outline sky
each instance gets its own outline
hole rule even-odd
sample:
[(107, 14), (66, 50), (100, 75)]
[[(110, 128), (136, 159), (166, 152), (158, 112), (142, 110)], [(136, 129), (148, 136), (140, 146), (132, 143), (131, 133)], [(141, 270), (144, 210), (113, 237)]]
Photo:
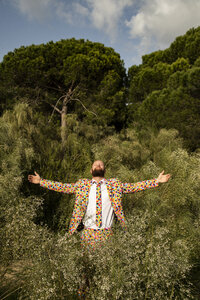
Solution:
[(168, 48), (177, 36), (183, 35), (192, 27), (197, 28), (200, 24), (200, 0), (0, 0), (0, 62), (5, 54), (21, 46), (37, 45), (51, 41), (55, 42), (63, 39), (74, 38), (78, 39), (82, 38), (90, 41), (103, 43), (106, 47), (111, 47), (120, 54), (121, 58), (124, 62), (127, 69), (131, 66), (140, 64), (142, 61), (142, 55)]

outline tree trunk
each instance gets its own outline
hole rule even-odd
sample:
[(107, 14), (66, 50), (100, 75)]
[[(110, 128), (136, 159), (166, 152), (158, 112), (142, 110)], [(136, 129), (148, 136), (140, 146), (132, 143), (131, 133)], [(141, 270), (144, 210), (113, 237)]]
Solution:
[(66, 138), (67, 134), (66, 136), (67, 126), (66, 120), (67, 110), (67, 106), (65, 102), (63, 102), (62, 110), (61, 115), (61, 132), (62, 146), (64, 149)]

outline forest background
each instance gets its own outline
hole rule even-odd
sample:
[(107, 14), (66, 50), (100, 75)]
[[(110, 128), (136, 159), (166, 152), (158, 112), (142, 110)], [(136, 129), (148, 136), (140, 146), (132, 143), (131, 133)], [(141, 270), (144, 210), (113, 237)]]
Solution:
[[(118, 53), (102, 44), (89, 41), (72, 39), (19, 48), (5, 55), (0, 67), (0, 125), (1, 129), (0, 156), (0, 299), (76, 299), (76, 293), (82, 279), (81, 273), (86, 272), (90, 284), (87, 299), (200, 299), (200, 230), (200, 167), (200, 32), (199, 28), (189, 30), (184, 36), (177, 37), (168, 49), (143, 56), (141, 65), (129, 67), (128, 73)], [(125, 234), (116, 222), (114, 226), (115, 236), (111, 243), (92, 255), (84, 256), (79, 244), (80, 231), (70, 238), (66, 235), (74, 203), (74, 196), (53, 192), (28, 183), (27, 176), (36, 170), (43, 178), (64, 182), (74, 182), (80, 178), (90, 177), (90, 166), (95, 159), (104, 160), (107, 170), (106, 177), (116, 177), (125, 182), (135, 182), (156, 177), (163, 170), (173, 175), (168, 183), (153, 190), (126, 196), (123, 200), (123, 206), (130, 227)]]

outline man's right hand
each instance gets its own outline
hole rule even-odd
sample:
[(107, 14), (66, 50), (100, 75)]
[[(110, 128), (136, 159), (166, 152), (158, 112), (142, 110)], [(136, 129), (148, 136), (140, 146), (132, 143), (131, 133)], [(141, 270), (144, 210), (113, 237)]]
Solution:
[(41, 179), (38, 173), (37, 175), (37, 172), (33, 172), (35, 173), (35, 177), (34, 175), (28, 175), (28, 178), (29, 182), (36, 184), (39, 184)]

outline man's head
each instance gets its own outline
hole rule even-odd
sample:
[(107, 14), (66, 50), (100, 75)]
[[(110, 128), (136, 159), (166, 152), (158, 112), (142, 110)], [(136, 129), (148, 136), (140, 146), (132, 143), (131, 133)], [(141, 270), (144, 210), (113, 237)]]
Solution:
[(91, 171), (90, 171), (93, 177), (104, 177), (105, 171), (105, 167), (103, 161), (98, 160), (94, 162), (92, 166)]

